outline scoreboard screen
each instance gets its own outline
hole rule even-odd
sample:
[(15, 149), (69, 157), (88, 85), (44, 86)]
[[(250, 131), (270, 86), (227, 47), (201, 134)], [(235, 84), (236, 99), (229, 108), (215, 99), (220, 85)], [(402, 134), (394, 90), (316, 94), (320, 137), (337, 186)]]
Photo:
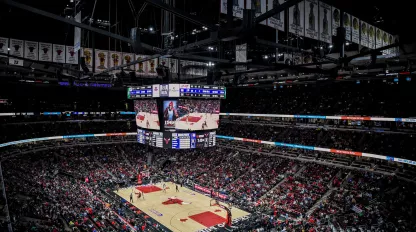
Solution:
[(152, 85), (135, 87), (129, 87), (127, 95), (128, 95), (128, 99), (153, 98), (163, 98), (167, 97), (172, 98), (172, 97), (177, 98), (201, 98), (222, 99), (226, 99), (226, 87), (222, 86), (205, 85), (189, 84), (156, 84)]
[(181, 133), (161, 132), (157, 132), (149, 131), (138, 129), (137, 140), (139, 143), (155, 147), (170, 149), (190, 149), (201, 148), (214, 147), (216, 144), (216, 131), (208, 131), (192, 133)]

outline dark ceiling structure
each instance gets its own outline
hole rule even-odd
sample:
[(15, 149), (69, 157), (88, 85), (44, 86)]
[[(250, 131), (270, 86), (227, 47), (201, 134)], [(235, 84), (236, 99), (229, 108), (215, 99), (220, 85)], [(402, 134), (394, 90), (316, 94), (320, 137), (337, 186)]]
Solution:
[[(290, 0), (256, 17), (252, 10), (244, 10), (243, 20), (234, 20), (232, 13), (232, 1), (229, 1), (227, 15), (220, 15), (219, 10), (220, 0), (197, 1), (185, 0), (143, 0), (139, 1), (97, 0), (74, 0), (62, 5), (49, 1), (0, 0), (1, 10), (0, 22), (17, 22), (12, 24), (2, 23), (6, 26), (4, 32), (7, 36), (35, 40), (41, 39), (46, 42), (58, 42), (69, 45), (72, 41), (74, 27), (83, 28), (82, 46), (112, 50), (120, 49), (124, 51), (130, 51), (134, 48), (140, 48), (140, 53), (151, 55), (148, 59), (163, 57), (192, 60), (216, 64), (208, 69), (211, 76), (193, 78), (178, 74), (176, 81), (192, 82), (197, 81), (206, 81), (213, 78), (217, 81), (236, 84), (247, 82), (252, 77), (264, 77), (271, 82), (291, 78), (301, 79), (305, 75), (307, 80), (322, 78), (336, 79), (346, 73), (350, 75), (357, 69), (361, 71), (371, 69), (378, 73), (385, 71), (386, 66), (397, 66), (400, 71), (411, 71), (414, 51), (412, 44), (415, 40), (406, 23), (410, 19), (409, 9), (377, 1), (349, 1), (348, 3), (336, 1), (323, 1), (360, 17), (397, 35), (396, 40), (394, 44), (375, 49), (361, 49), (357, 45), (346, 46), (345, 38), (336, 37), (333, 46), (323, 48), (322, 42), (299, 38), (289, 33), (280, 33), (276, 34), (276, 30), (262, 26), (260, 22), (286, 10), (302, 0)], [(34, 66), (37, 72), (53, 74), (64, 71), (72, 78), (99, 81), (108, 81), (113, 79), (108, 73), (126, 67), (122, 65), (97, 73), (86, 73), (72, 67), (57, 67), (29, 61), (31, 69), (26, 72), (33, 72)], [(280, 62), (275, 58), (281, 53), (291, 53), (293, 52), (307, 54), (314, 62), (299, 65)], [(394, 59), (376, 59), (381, 50), (400, 47), (401, 56)], [(236, 44), (248, 43), (247, 62), (236, 62)], [(130, 30), (133, 26), (139, 29), (139, 40), (133, 41), (130, 37)], [(83, 12), (82, 23), (77, 23), (71, 18), (75, 12)], [(155, 79), (135, 78), (139, 84), (153, 83)], [(355, 59), (367, 56), (366, 63), (352, 64)], [(166, 44), (167, 31), (172, 38), (170, 45)], [(236, 66), (244, 66), (246, 70), (240, 71), (236, 70)], [(26, 14), (30, 14), (30, 17), (21, 18)], [(140, 61), (132, 61), (131, 65)]]

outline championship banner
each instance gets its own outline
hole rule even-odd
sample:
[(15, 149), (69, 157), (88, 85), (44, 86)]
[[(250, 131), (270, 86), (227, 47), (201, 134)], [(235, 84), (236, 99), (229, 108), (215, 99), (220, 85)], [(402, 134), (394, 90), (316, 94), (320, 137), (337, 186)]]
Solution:
[[(257, 17), (263, 14), (267, 11), (267, 7), (266, 0), (247, 0), (246, 3), (247, 10), (248, 9), (254, 9), (255, 11), (255, 17)], [(260, 22), (260, 24), (267, 25), (267, 20), (263, 20), (265, 21)]]
[(33, 60), (38, 60), (38, 52), (39, 54), (38, 47), (38, 42), (30, 41), (25, 41), (24, 58), (30, 59)]
[[(145, 75), (145, 66), (144, 68), (145, 62), (140, 62), (135, 65), (136, 74), (139, 75)], [(144, 60), (146, 56), (142, 55), (135, 55), (135, 60), (140, 61), (140, 60)]]
[(60, 63), (65, 63), (65, 45), (61, 45), (53, 44), (53, 62)]
[[(109, 68), (113, 68), (118, 66), (121, 65), (122, 53), (120, 52), (110, 51), (109, 54)], [(114, 70), (113, 73), (117, 73), (121, 71), (119, 70)]]
[(157, 58), (155, 59), (154, 59), (147, 61), (149, 63), (148, 67), (149, 67), (148, 75), (153, 76), (157, 76), (156, 67), (157, 69), (158, 63), (158, 58)]
[(337, 28), (340, 27), (340, 13), (339, 9), (338, 9), (334, 7), (332, 7), (332, 35), (335, 36), (337, 35)]
[(0, 37), (0, 53), (2, 53), (7, 54), (8, 52), (9, 44), (9, 40), (8, 38)]
[[(134, 59), (134, 54), (130, 53), (123, 53), (122, 55), (123, 57), (122, 65), (123, 63), (123, 65), (131, 63)], [(124, 70), (127, 71), (134, 71), (134, 65), (132, 65), (125, 67)]]
[(23, 40), (11, 39), (10, 40), (10, 54), (19, 57), (23, 57)]
[(305, 0), (305, 37), (307, 37), (313, 39), (318, 39), (319, 21), (319, 17), (318, 0)]
[(368, 33), (368, 24), (365, 22), (361, 21), (361, 28), (360, 39), (360, 43), (362, 46), (369, 47), (369, 42), (368, 38), (369, 40)]
[(103, 71), (107, 69), (108, 69), (108, 51), (104, 50), (101, 50), (95, 49), (95, 70), (96, 72)]
[(303, 64), (303, 57), (301, 53), (293, 53), (292, 56), (292, 64), (294, 65), (298, 65)]
[[(271, 17), (267, 20), (267, 24), (271, 27), (278, 30), (283, 31), (285, 30), (285, 22), (284, 11), (281, 12)], [(269, 11), (279, 6), (285, 2), (284, 0), (267, 0), (268, 2), (267, 7), (267, 11)]]
[(304, 26), (304, 8), (305, 2), (303, 1), (289, 8), (289, 32), (293, 33), (300, 36), (304, 36), (305, 35)]
[[(389, 40), (389, 34), (385, 32), (383, 32), (382, 42), (382, 46), (386, 46), (390, 45)], [(383, 54), (390, 54), (390, 49), (385, 49), (387, 50), (383, 50), (382, 53)]]
[(48, 43), (45, 43), (39, 42), (38, 57), (39, 61), (50, 62), (52, 62), (52, 44)]
[(331, 6), (322, 2), (319, 2), (319, 40), (328, 43), (332, 44), (332, 27), (331, 20), (332, 22), (331, 13)]
[[(233, 1), (233, 16), (239, 18), (243, 18), (244, 0), (230, 0)], [(226, 14), (227, 14), (227, 4), (228, 0), (221, 0), (221, 13)]]
[(369, 24), (368, 25), (368, 46), (370, 49), (374, 49), (375, 47), (376, 42), (375, 41), (375, 27)]
[(292, 54), (284, 53), (284, 64), (289, 65), (293, 65)]
[(383, 32), (378, 28), (375, 28), (375, 33), (376, 41), (375, 39), (376, 43), (376, 48), (378, 48), (382, 47), (382, 36)]
[(78, 52), (75, 52), (75, 48), (72, 46), (66, 46), (66, 63), (69, 64), (78, 64)]
[(352, 22), (351, 15), (347, 14), (349, 13), (344, 13), (343, 19), (344, 21), (344, 27), (346, 31), (346, 35), (345, 39), (348, 41), (351, 41), (351, 28)]
[[(389, 34), (389, 45), (393, 44), (395, 42), (393, 36), (394, 35)], [(396, 54), (396, 48), (391, 48), (389, 52), (389, 54)]]
[[(92, 57), (93, 53), (91, 48), (81, 48), (81, 57), (84, 57), (86, 67), (91, 71), (92, 71), (92, 64), (93, 66), (92, 61), (93, 60)], [(82, 71), (82, 68), (81, 69)]]
[(353, 16), (352, 17), (352, 29), (351, 31), (352, 35), (352, 39), (351, 41), (355, 43), (360, 44), (360, 20), (357, 18)]

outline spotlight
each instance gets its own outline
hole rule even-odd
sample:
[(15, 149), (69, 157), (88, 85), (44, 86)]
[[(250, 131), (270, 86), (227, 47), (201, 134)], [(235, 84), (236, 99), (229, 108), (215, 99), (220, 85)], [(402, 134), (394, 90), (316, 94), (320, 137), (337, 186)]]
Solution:
[(263, 57), (266, 59), (270, 58), (266, 55)]
[(329, 45), (329, 48), (333, 48), (333, 45)]
[(149, 28), (149, 32), (150, 30), (152, 32), (154, 29), (151, 25)]
[(350, 43), (348, 42), (346, 42), (346, 46), (350, 45)]

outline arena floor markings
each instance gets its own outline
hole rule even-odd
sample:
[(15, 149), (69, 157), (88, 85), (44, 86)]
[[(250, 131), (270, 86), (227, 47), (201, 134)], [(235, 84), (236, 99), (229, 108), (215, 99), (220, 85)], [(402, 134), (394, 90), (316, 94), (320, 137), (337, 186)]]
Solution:
[[(225, 222), (226, 214), (225, 210), (217, 206), (210, 206), (210, 202), (211, 198), (202, 194), (196, 192), (184, 187), (179, 187), (179, 192), (176, 192), (175, 184), (171, 183), (165, 183), (167, 187), (166, 193), (163, 192), (162, 188), (163, 184), (159, 183), (152, 186), (143, 186), (121, 189), (115, 193), (128, 201), (133, 190), (134, 199), (132, 204), (169, 229), (175, 232), (188, 232), (201, 230)], [(239, 218), (248, 215), (248, 213), (232, 206), (232, 211), (233, 219)], [(136, 188), (144, 191), (144, 198), (138, 199), (135, 193)]]

